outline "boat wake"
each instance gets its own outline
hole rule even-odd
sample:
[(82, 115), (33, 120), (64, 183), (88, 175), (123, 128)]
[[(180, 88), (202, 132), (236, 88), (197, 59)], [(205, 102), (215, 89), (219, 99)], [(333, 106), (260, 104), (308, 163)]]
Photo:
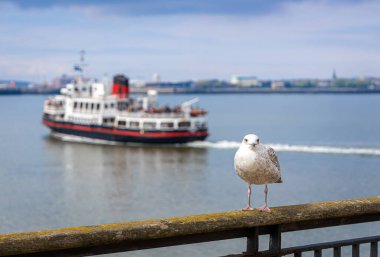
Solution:
[[(348, 147), (317, 146), (309, 145), (300, 145), (278, 144), (268, 144), (278, 152), (292, 152), (313, 153), (336, 154), (363, 155), (380, 156), (380, 148), (370, 148)], [(237, 141), (231, 141), (224, 140), (215, 142), (205, 141), (198, 141), (189, 143), (182, 145), (174, 145), (180, 147), (198, 148), (221, 149), (237, 149), (241, 143)], [(110, 141), (104, 140), (94, 139), (71, 135), (62, 134), (58, 133), (51, 133), (52, 136), (66, 142), (72, 142), (93, 144), (108, 145), (124, 145), (124, 143)]]
[[(279, 152), (293, 152), (316, 153), (336, 154), (367, 155), (371, 155), (380, 156), (380, 148), (369, 148), (347, 147), (341, 147), (323, 146), (301, 145), (277, 144), (269, 144), (272, 148)], [(227, 149), (234, 149), (240, 147), (240, 142), (234, 141), (220, 141), (214, 142), (204, 141), (202, 142), (196, 142), (188, 143), (187, 146), (197, 148), (204, 148)]]

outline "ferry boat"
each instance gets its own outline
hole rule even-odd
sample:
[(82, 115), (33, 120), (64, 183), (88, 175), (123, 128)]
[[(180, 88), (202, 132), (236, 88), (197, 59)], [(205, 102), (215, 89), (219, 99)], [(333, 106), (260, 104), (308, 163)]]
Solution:
[(174, 107), (157, 105), (157, 91), (148, 91), (147, 96), (135, 98), (130, 97), (129, 80), (125, 75), (117, 75), (113, 77), (112, 92), (107, 92), (107, 83), (93, 80), (86, 80), (81, 76), (71, 83), (62, 88), (60, 94), (44, 100), (43, 124), (50, 128), (54, 134), (63, 134), (110, 141), (157, 144), (163, 144), (184, 143), (203, 140), (208, 136), (207, 111), (192, 106), (199, 100), (196, 98)]

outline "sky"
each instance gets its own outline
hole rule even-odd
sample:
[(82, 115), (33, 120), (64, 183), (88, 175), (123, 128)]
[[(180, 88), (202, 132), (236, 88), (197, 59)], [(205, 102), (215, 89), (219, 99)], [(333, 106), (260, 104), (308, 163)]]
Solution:
[(164, 81), (215, 79), (229, 80), (232, 75), (243, 75), (256, 76), (260, 79), (331, 78), (334, 68), (338, 77), (380, 76), (380, 0), (285, 0), (281, 1), (253, 0), (141, 0), (137, 1), (107, 0), (78, 1), (70, 0), (0, 0), (0, 79), (13, 79), (40, 82), (65, 74), (73, 74), (72, 66), (79, 62), (79, 52), (84, 48), (87, 66), (85, 72), (89, 76), (100, 78), (105, 75), (112, 76), (117, 73), (123, 73), (133, 79), (151, 81), (155, 72)]

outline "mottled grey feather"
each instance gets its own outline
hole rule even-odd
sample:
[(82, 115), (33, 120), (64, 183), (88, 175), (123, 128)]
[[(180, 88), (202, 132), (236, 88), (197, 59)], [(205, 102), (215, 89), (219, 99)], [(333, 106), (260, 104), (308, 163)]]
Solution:
[[(267, 152), (271, 161), (278, 169), (279, 170), (280, 170), (280, 166), (276, 153), (273, 148), (269, 147), (268, 148)], [(278, 181), (275, 182), (277, 183), (282, 183), (282, 180), (281, 176)]]

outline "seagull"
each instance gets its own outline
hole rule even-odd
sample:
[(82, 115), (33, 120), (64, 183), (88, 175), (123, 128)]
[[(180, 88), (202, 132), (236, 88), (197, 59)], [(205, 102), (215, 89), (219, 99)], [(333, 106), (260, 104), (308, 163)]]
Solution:
[(267, 201), (268, 188), (267, 184), (274, 183), (282, 183), (279, 161), (278, 160), (275, 151), (269, 146), (259, 143), (259, 137), (253, 134), (249, 134), (244, 137), (240, 146), (235, 155), (234, 161), (234, 165), (236, 172), (244, 181), (248, 183), (248, 206), (242, 210), (253, 210), (250, 203), (251, 193), (251, 184), (261, 185), (265, 184), (265, 204), (257, 210), (268, 212), (272, 212), (268, 206)]

